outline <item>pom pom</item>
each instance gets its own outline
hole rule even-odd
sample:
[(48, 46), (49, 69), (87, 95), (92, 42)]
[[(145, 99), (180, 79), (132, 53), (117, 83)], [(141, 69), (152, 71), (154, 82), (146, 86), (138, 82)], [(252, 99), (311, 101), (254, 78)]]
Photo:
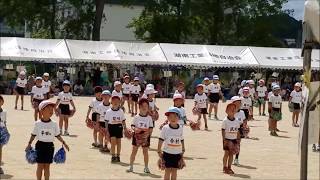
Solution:
[(189, 121), (190, 123), (190, 127), (193, 131), (198, 130), (200, 130), (200, 124), (201, 126), (200, 122), (197, 122)]
[(59, 149), (55, 154), (53, 160), (55, 163), (60, 164), (65, 163), (66, 159), (66, 152), (64, 148), (63, 147)]
[(0, 140), (0, 145), (5, 145), (9, 142), (10, 136), (10, 135), (6, 127), (4, 126), (5, 127), (0, 127), (0, 135), (1, 133)]
[(195, 115), (199, 115), (201, 113), (199, 109), (196, 107), (195, 106), (192, 110), (193, 114)]
[(26, 151), (26, 156), (25, 154), (26, 159), (29, 164), (33, 164), (36, 163), (37, 157), (37, 153), (35, 149), (34, 148), (30, 148), (30, 149)]
[(91, 129), (93, 129), (94, 128), (94, 124), (92, 120), (91, 119), (87, 119), (86, 122), (86, 126)]
[(69, 118), (73, 117), (74, 113), (75, 115), (75, 110), (70, 110), (70, 113)]
[(159, 169), (161, 170), (165, 170), (165, 161), (161, 158), (160, 158), (157, 163)]
[(143, 131), (137, 132), (137, 130), (134, 134), (134, 138), (135, 136), (137, 146), (147, 147), (148, 145), (148, 141), (149, 133), (147, 131)]
[(178, 169), (184, 169), (182, 168), (186, 167), (185, 161), (184, 160), (182, 156), (178, 163)]
[(166, 126), (164, 125), (168, 124), (168, 120), (165, 121), (165, 122), (161, 124), (159, 129), (162, 130), (163, 126)]
[(133, 131), (130, 129), (126, 128), (124, 131), (124, 135), (127, 139), (131, 139), (133, 136)]
[(153, 121), (157, 121), (159, 119), (159, 115), (158, 111), (153, 111), (151, 114), (151, 116)]

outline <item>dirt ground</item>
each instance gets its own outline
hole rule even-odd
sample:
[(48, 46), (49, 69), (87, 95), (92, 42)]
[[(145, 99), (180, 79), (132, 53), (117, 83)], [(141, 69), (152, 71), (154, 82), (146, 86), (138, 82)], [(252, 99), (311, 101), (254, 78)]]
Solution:
[[(281, 131), (278, 138), (270, 136), (267, 127), (267, 116), (257, 116), (258, 111), (255, 108), (255, 121), (248, 122), (251, 127), (250, 136), (258, 139), (242, 139), (240, 161), (241, 166), (233, 168), (236, 174), (232, 176), (223, 174), (222, 171), (222, 159), (223, 153), (221, 135), (221, 121), (209, 120), (209, 131), (193, 131), (187, 126), (184, 132), (186, 147), (185, 159), (187, 167), (178, 172), (178, 179), (299, 179), (300, 167), (300, 157), (298, 153), (298, 142), (299, 128), (295, 128), (291, 126), (291, 114), (287, 108), (287, 104), (284, 104), (284, 119), (278, 124)], [(172, 100), (168, 99), (157, 99), (156, 103), (160, 110), (160, 119), (157, 123), (151, 142), (149, 166), (152, 174), (148, 175), (143, 173), (143, 160), (142, 151), (139, 150), (134, 167), (135, 173), (127, 173), (129, 158), (131, 151), (131, 141), (123, 138), (122, 145), (122, 152), (121, 157), (122, 163), (116, 164), (110, 164), (110, 154), (102, 154), (98, 150), (91, 147), (92, 139), (92, 131), (86, 127), (84, 122), (88, 105), (93, 97), (75, 97), (75, 103), (78, 110), (75, 115), (71, 120), (70, 129), (71, 136), (67, 137), (63, 137), (70, 147), (71, 151), (67, 153), (67, 159), (66, 163), (62, 165), (52, 164), (51, 169), (51, 179), (156, 179), (163, 178), (164, 172), (160, 171), (156, 165), (158, 158), (156, 150), (158, 141), (159, 131), (159, 125), (165, 118), (164, 113), (168, 107), (172, 105)], [(24, 111), (18, 110), (14, 110), (14, 96), (4, 96), (5, 100), (4, 108), (7, 110), (7, 123), (11, 136), (10, 143), (3, 148), (3, 168), (6, 175), (1, 175), (1, 179), (35, 179), (35, 175), (36, 165), (31, 165), (26, 162), (24, 150), (29, 139), (34, 124), (33, 117), (33, 110), (30, 104), (30, 97), (26, 97)], [(309, 150), (309, 168), (308, 173), (309, 179), (319, 179), (319, 157), (320, 153), (312, 152), (310, 145)], [(186, 107), (188, 119), (197, 119), (192, 114), (192, 100), (186, 100)], [(218, 115), (221, 120), (225, 117), (224, 110), (227, 103), (221, 103), (219, 106), (220, 110)], [(129, 114), (126, 114), (127, 120), (127, 124), (131, 124), (132, 118)], [(56, 139), (55, 145), (56, 150), (62, 146)], [(57, 116), (52, 118), (57, 121)]]

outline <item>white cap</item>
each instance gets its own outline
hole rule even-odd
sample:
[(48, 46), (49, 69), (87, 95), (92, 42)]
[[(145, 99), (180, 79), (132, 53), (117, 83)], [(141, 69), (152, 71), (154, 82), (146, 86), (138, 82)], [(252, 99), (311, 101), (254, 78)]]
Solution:
[(42, 77), (36, 77), (35, 80), (42, 80)]
[(119, 81), (115, 81), (114, 83), (114, 87), (118, 85), (119, 85), (123, 84)]
[(202, 87), (203, 89), (203, 84), (199, 84), (195, 87), (199, 88), (197, 87)]
[(274, 86), (278, 84), (275, 82), (274, 82), (271, 84), (272, 90)]
[(173, 99), (173, 100), (178, 99), (184, 99), (182, 95), (178, 93), (176, 94), (174, 94)]
[(246, 82), (246, 80), (244, 80), (241, 82), (241, 86), (245, 86)]
[(233, 96), (231, 99), (232, 102), (239, 101), (241, 101), (241, 98), (238, 96)]
[(46, 100), (42, 101), (39, 105), (39, 110), (41, 110), (45, 108), (46, 106), (51, 105), (55, 106), (56, 104), (55, 103), (48, 100)]
[(209, 81), (209, 79), (210, 78), (206, 77), (205, 76), (204, 81)]
[(110, 91), (108, 90), (104, 90), (101, 95), (107, 95), (111, 96), (112, 95)]
[(66, 80), (64, 80), (63, 83), (63, 85), (70, 85), (71, 84), (70, 81)]
[(146, 96), (147, 95), (154, 94), (158, 93), (158, 91), (156, 91), (152, 88), (147, 88), (145, 91)]
[(139, 81), (139, 77), (135, 77), (134, 80), (135, 81)]
[(274, 85), (272, 89), (275, 90), (279, 90), (280, 88), (280, 86), (278, 85)]
[(25, 71), (21, 71), (19, 74), (22, 76), (26, 75)]
[(153, 88), (154, 90), (154, 85), (152, 84), (148, 84), (147, 83), (146, 88)]
[(47, 72), (42, 75), (45, 76), (49, 77), (49, 72), (48, 74)]
[(301, 83), (297, 82), (297, 84), (296, 82), (294, 86), (301, 87)]
[(213, 75), (213, 80), (219, 80), (219, 76), (217, 75)]

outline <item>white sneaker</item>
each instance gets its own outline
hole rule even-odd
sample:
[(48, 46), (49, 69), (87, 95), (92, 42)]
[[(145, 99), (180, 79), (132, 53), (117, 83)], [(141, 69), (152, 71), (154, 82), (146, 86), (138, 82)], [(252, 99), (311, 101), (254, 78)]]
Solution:
[(149, 174), (150, 172), (149, 168), (147, 167), (144, 168), (144, 173), (145, 173)]
[(316, 151), (320, 151), (320, 145), (318, 145)]
[(133, 172), (133, 166), (129, 166), (131, 167), (126, 171), (129, 172)]
[(234, 159), (234, 163), (233, 164), (237, 166), (241, 165), (239, 164), (239, 160), (238, 159)]
[(313, 144), (312, 149), (315, 153), (317, 151), (317, 147), (316, 144)]
[(67, 136), (71, 135), (69, 134), (68, 131), (64, 131), (64, 135)]

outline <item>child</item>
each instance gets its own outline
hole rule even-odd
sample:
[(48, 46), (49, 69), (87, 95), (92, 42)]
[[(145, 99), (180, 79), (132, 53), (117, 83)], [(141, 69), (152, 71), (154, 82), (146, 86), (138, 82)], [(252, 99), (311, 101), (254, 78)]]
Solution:
[(162, 128), (158, 144), (158, 153), (160, 160), (161, 164), (164, 164), (165, 172), (164, 179), (168, 180), (169, 179), (177, 179), (177, 168), (181, 169), (182, 168), (184, 164), (183, 159), (183, 155), (185, 151), (184, 139), (183, 134), (183, 127), (178, 124), (181, 116), (180, 114), (180, 110), (179, 109), (175, 107), (171, 107), (165, 114), (167, 116), (169, 123)]
[(52, 92), (52, 86), (51, 88), (52, 84), (51, 81), (49, 79), (49, 73), (44, 73), (43, 76), (42, 87), (43, 87), (45, 92), (47, 96), (47, 99), (49, 99), (51, 95), (50, 93)]
[(38, 106), (41, 102), (46, 99), (47, 95), (46, 91), (42, 86), (42, 78), (40, 77), (36, 77), (35, 86), (32, 87), (31, 96), (31, 103), (34, 109), (34, 120), (37, 121), (38, 117), (38, 113), (40, 117)]
[(129, 113), (131, 113), (131, 100), (130, 91), (131, 89), (130, 78), (127, 74), (124, 78), (124, 83), (122, 84), (123, 98), (124, 104), (126, 100), (127, 101)]
[(259, 82), (259, 87), (258, 85), (256, 89), (257, 93), (256, 91), (256, 96), (258, 97), (259, 111), (259, 116), (261, 116), (261, 105), (262, 107), (262, 116), (265, 116), (265, 102), (267, 94), (267, 87), (265, 85), (265, 81), (262, 79), (260, 79)]
[(203, 86), (202, 84), (198, 84), (196, 88), (197, 92), (197, 93), (194, 98), (195, 103), (194, 107), (197, 108), (198, 112), (199, 112), (198, 117), (198, 122), (200, 122), (201, 116), (202, 114), (205, 124), (205, 130), (208, 130), (207, 121), (206, 113), (207, 115), (207, 105), (208, 105), (207, 101), (207, 97), (205, 93), (203, 93)]
[[(174, 94), (181, 94), (185, 100), (186, 95), (185, 88), (184, 90), (185, 86), (184, 82), (179, 82), (177, 88), (177, 89)], [(184, 103), (183, 106), (184, 108)]]
[(223, 95), (222, 93), (220, 84), (218, 83), (219, 79), (219, 76), (215, 75), (213, 77), (213, 83), (211, 83), (209, 91), (209, 105), (210, 103), (209, 110), (209, 118), (211, 119), (212, 108), (213, 110), (214, 108), (214, 116), (217, 121), (218, 119), (217, 115), (218, 111), (218, 105), (220, 97), (224, 96)]
[(111, 108), (110, 100), (111, 96), (111, 94), (109, 90), (104, 90), (101, 95), (103, 102), (98, 105), (98, 111), (99, 113), (97, 117), (97, 121), (99, 122), (99, 130), (100, 128), (99, 135), (99, 143), (102, 148), (100, 150), (103, 152), (110, 152), (110, 150), (108, 148), (109, 137), (106, 134), (106, 128), (105, 115), (107, 111)]
[[(250, 97), (252, 100), (253, 103), (257, 98), (256, 95), (256, 91), (254, 85), (255, 87), (255, 83), (254, 80), (248, 80), (248, 84)], [(253, 106), (251, 106), (251, 115), (250, 120), (254, 120), (253, 115)]]
[(134, 117), (131, 127), (133, 129), (134, 133), (132, 141), (132, 152), (130, 158), (130, 167), (127, 172), (133, 172), (133, 166), (136, 155), (139, 148), (141, 146), (143, 150), (144, 162), (145, 166), (144, 171), (146, 173), (150, 173), (150, 171), (148, 167), (149, 158), (148, 154), (148, 150), (150, 145), (150, 137), (152, 130), (153, 126), (154, 128), (152, 117), (148, 114), (149, 110), (149, 101), (146, 99), (142, 99), (140, 100), (139, 101), (139, 107), (140, 113)]
[[(69, 124), (68, 121), (70, 116), (74, 114), (76, 112), (76, 108), (74, 103), (73, 100), (72, 95), (70, 91), (70, 82), (67, 80), (65, 80), (62, 85), (63, 85), (63, 91), (58, 94), (58, 97), (56, 103), (56, 112), (59, 112), (56, 114), (59, 114), (59, 122), (60, 134), (62, 134), (63, 123), (65, 128), (64, 134), (65, 136), (69, 136), (68, 128)], [(73, 112), (70, 111), (70, 103), (73, 108)]]
[(102, 148), (102, 145), (100, 144), (98, 144), (97, 140), (99, 128), (98, 118), (97, 117), (99, 113), (98, 112), (98, 106), (101, 104), (102, 100), (101, 96), (102, 90), (103, 89), (99, 86), (98, 86), (94, 88), (95, 98), (92, 99), (91, 104), (90, 104), (87, 112), (86, 121), (89, 121), (90, 119), (89, 115), (92, 110), (91, 119), (94, 125), (93, 132), (93, 137), (94, 143), (93, 141), (92, 146), (98, 148)]
[(232, 163), (234, 154), (237, 154), (238, 150), (238, 144), (240, 140), (240, 132), (239, 134), (240, 123), (235, 118), (236, 109), (236, 105), (234, 104), (228, 104), (226, 109), (227, 117), (223, 120), (222, 125), (222, 132), (223, 148), (224, 152), (223, 163), (223, 172), (227, 174), (234, 174), (233, 170), (231, 168)]
[[(244, 128), (248, 128), (247, 127), (243, 127), (243, 124), (248, 124), (244, 121), (246, 121), (246, 119), (244, 111), (240, 109), (241, 105), (242, 98), (241, 98), (238, 96), (233, 96), (231, 99), (232, 103), (236, 105), (236, 112), (234, 116), (235, 118), (240, 124), (239, 132), (242, 139), (244, 136)], [(242, 141), (239, 141), (239, 153), (236, 154), (234, 161), (234, 165), (240, 166), (239, 161), (240, 145), (240, 143)]]
[(243, 97), (243, 88), (247, 86), (247, 80), (242, 80), (241, 82), (241, 86), (238, 92), (238, 95), (241, 97)]
[(108, 125), (108, 131), (110, 136), (111, 142), (111, 152), (112, 156), (111, 161), (112, 163), (119, 162), (120, 162), (121, 143), (121, 139), (123, 136), (123, 129), (127, 129), (126, 128), (125, 118), (123, 110), (120, 108), (121, 104), (121, 98), (118, 96), (112, 96), (111, 103), (111, 108), (106, 112), (105, 117), (105, 121), (107, 121)]
[(137, 115), (137, 110), (139, 97), (141, 92), (141, 88), (139, 84), (139, 78), (137, 77), (134, 78), (134, 83), (131, 87), (130, 91), (132, 100), (132, 104), (131, 108), (132, 112), (132, 116)]
[(36, 122), (28, 144), (26, 148), (26, 151), (30, 149), (33, 141), (37, 136), (37, 142), (35, 147), (37, 154), (37, 158), (36, 160), (38, 164), (36, 174), (38, 180), (42, 180), (42, 173), (45, 179), (49, 179), (50, 173), (50, 165), (53, 160), (54, 150), (54, 146), (53, 142), (55, 137), (62, 143), (65, 148), (69, 151), (69, 147), (62, 138), (57, 124), (56, 122), (49, 119), (52, 117), (55, 105), (54, 103), (47, 100), (40, 102), (39, 109), (41, 113), (40, 121)]
[[(6, 127), (6, 112), (2, 107), (4, 103), (4, 99), (0, 94), (0, 127)], [(0, 175), (3, 174), (4, 174), (4, 172), (2, 168), (1, 169), (2, 163), (2, 149), (3, 145), (0, 144)]]
[(19, 74), (19, 75), (16, 81), (15, 90), (16, 97), (15, 104), (15, 109), (17, 109), (17, 105), (19, 97), (20, 95), (21, 97), (21, 110), (23, 110), (24, 100), (24, 96), (27, 83), (26, 75), (25, 71), (21, 71)]
[(250, 91), (248, 87), (244, 87), (243, 90), (243, 97), (241, 101), (241, 110), (243, 110), (245, 114), (245, 116), (247, 121), (251, 119), (252, 115), (252, 99), (250, 97)]
[(208, 77), (205, 77), (203, 83), (204, 81), (204, 94), (205, 92), (208, 97), (210, 96), (208, 94), (209, 92), (210, 87), (211, 89), (210, 85), (210, 81)]
[(280, 86), (278, 85), (274, 85), (273, 88), (273, 95), (269, 98), (268, 107), (270, 122), (270, 131), (271, 129), (270, 135), (273, 136), (278, 136), (277, 132), (276, 134), (277, 128), (277, 121), (281, 120), (281, 112), (282, 98), (280, 94)]
[(186, 125), (187, 124), (187, 120), (186, 113), (184, 107), (182, 107), (182, 106), (184, 102), (183, 96), (180, 94), (174, 94), (173, 98), (174, 106), (175, 107), (177, 107), (180, 111), (181, 117), (178, 124), (182, 126)]
[(149, 103), (149, 113), (152, 118), (153, 122), (153, 126), (156, 120), (158, 120), (159, 116), (158, 114), (159, 108), (156, 106), (154, 98), (155, 98), (155, 94), (159, 92), (156, 91), (152, 88), (147, 88), (145, 91), (145, 93), (147, 97), (147, 99)]
[(122, 108), (124, 104), (123, 98), (122, 85), (120, 81), (115, 81), (114, 84), (114, 90), (112, 92), (112, 96), (116, 96), (120, 97), (121, 102), (120, 107)]
[(302, 96), (301, 84), (297, 82), (294, 86), (294, 90), (291, 93), (289, 99), (289, 103), (293, 103), (293, 106), (294, 110), (292, 114), (292, 126), (295, 127), (299, 127), (298, 123), (297, 123), (299, 116), (301, 110)]

